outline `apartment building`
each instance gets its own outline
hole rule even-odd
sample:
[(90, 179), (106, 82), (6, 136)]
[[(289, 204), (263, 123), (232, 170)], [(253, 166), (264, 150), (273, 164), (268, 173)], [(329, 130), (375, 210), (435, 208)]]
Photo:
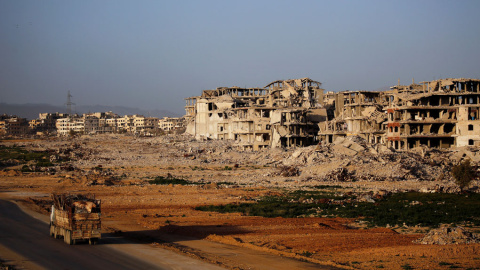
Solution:
[(458, 146), (480, 146), (480, 120), (479, 116), (480, 102), (480, 80), (474, 79), (456, 78), (458, 79), (445, 79), (423, 82), (406, 86), (394, 86), (391, 91), (385, 93), (388, 104), (383, 108), (388, 114), (388, 120), (385, 122), (387, 145), (396, 149), (408, 149), (422, 145), (438, 148), (448, 148)]
[(65, 136), (70, 134), (71, 132), (80, 133), (84, 133), (85, 129), (84, 120), (83, 118), (77, 115), (74, 115), (69, 117), (57, 119), (56, 123), (57, 135), (61, 136)]
[(369, 142), (385, 144), (389, 147), (400, 150), (406, 150), (423, 145), (435, 148), (445, 148), (480, 145), (480, 120), (479, 116), (480, 104), (480, 80), (474, 79), (458, 78), (456, 79), (443, 79), (409, 84), (392, 86), (389, 90), (381, 92), (367, 91), (347, 91), (336, 93), (333, 104), (335, 108), (334, 118), (320, 125), (319, 136), (327, 142), (332, 142), (338, 137), (353, 135), (361, 136)]
[(267, 147), (288, 147), (309, 145), (317, 142), (318, 122), (327, 118), (326, 110), (322, 107), (323, 99), (323, 90), (320, 82), (314, 81), (308, 78), (301, 79), (283, 80), (275, 81), (261, 88), (220, 87), (214, 90), (204, 90), (200, 96), (186, 98), (186, 132), (196, 136), (217, 139), (228, 139), (235, 140), (238, 147), (247, 150), (256, 150)]
[(326, 121), (320, 124), (320, 136), (323, 141), (331, 143), (338, 137), (343, 137), (353, 135), (362, 137), (372, 143), (385, 143), (384, 136), (385, 132), (382, 124), (386, 119), (386, 114), (384, 113), (382, 104), (385, 104), (385, 97), (382, 92), (366, 91), (343, 91), (329, 96), (325, 103), (330, 104), (330, 107), (333, 112), (333, 117)]
[(182, 117), (183, 118), (164, 117), (164, 118), (158, 120), (158, 128), (163, 131), (168, 132), (174, 130), (184, 129), (184, 125), (185, 119)]
[(57, 120), (56, 125), (58, 135), (62, 136), (69, 135), (71, 131), (78, 133), (85, 134), (123, 133), (129, 133), (137, 135), (154, 135), (158, 129), (158, 118), (152, 117), (145, 117), (141, 115), (126, 115), (121, 117), (111, 112), (104, 113), (103, 111), (98, 113), (92, 113), (84, 114), (81, 116), (76, 115), (74, 116), (63, 118)]
[(29, 131), (29, 124), (26, 118), (22, 118), (15, 116), (5, 115), (1, 115), (0, 118), (0, 134), (1, 136), (5, 136), (20, 137), (28, 135)]
[(445, 148), (467, 146), (480, 146), (480, 80), (463, 78), (434, 80), (406, 85), (396, 85), (385, 91), (348, 91), (324, 93), (320, 83), (306, 78), (273, 82), (262, 88), (219, 87), (215, 90), (204, 90), (201, 96), (186, 98), (186, 113), (187, 133), (200, 137), (235, 140), (239, 148), (256, 150), (267, 147), (289, 147), (311, 145), (321, 141), (331, 143), (339, 137), (352, 136), (359, 136), (371, 143), (383, 144), (395, 149), (405, 150), (424, 145), (437, 148)]

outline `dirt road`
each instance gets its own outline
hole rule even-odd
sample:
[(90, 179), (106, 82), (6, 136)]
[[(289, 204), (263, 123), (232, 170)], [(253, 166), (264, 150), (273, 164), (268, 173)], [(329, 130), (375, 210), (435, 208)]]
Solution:
[[(29, 269), (181, 269), (224, 269), (218, 266), (213, 265), (163, 249), (144, 244), (134, 243), (122, 237), (118, 237), (113, 234), (103, 234), (100, 245), (90, 247), (87, 243), (69, 246), (62, 241), (54, 239), (48, 236), (48, 217), (28, 211), (35, 216), (35, 218), (23, 212), (18, 206), (11, 202), (0, 200), (0, 258)], [(189, 237), (159, 235), (149, 232), (149, 238), (153, 237), (158, 241), (169, 241), (211, 256), (220, 257), (244, 269), (264, 269), (268, 268), (281, 269), (340, 269), (332, 266), (324, 266), (280, 257), (240, 247), (200, 240)]]
[(47, 224), (32, 217), (20, 210), (18, 206), (11, 202), (0, 200), (0, 257), (5, 260), (28, 269), (222, 269), (220, 267), (179, 255), (170, 251), (152, 248), (146, 245), (132, 243), (109, 234), (105, 235), (100, 244), (96, 246), (90, 246), (86, 244), (71, 246), (66, 245), (63, 241), (49, 237)]

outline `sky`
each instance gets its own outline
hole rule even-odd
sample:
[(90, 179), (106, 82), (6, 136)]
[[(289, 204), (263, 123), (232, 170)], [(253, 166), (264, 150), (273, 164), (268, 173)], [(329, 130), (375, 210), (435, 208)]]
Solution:
[(443, 78), (480, 78), (480, 1), (410, 0), (392, 0), (272, 1), (184, 0), (180, 1), (66, 0), (0, 0), (0, 102), (19, 104), (28, 103), (65, 104), (69, 90), (76, 105), (130, 106), (148, 110), (159, 109), (184, 114), (185, 97), (200, 96), (202, 90), (233, 86), (246, 87), (263, 87), (272, 81), (307, 77), (320, 82), (325, 91), (363, 90), (376, 90), (402, 83), (406, 84)]

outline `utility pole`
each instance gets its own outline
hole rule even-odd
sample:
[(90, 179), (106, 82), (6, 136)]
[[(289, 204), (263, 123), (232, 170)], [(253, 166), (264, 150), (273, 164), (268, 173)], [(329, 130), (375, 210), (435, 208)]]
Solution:
[(76, 104), (71, 102), (71, 97), (74, 97), (70, 94), (70, 90), (69, 92), (68, 90), (67, 101), (65, 104), (67, 107), (67, 114), (68, 114), (70, 118), (72, 114), (72, 105), (76, 105)]

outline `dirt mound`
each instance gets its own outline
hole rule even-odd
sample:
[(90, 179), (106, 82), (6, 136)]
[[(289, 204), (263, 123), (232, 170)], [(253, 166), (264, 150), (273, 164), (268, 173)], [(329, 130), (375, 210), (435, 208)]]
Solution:
[(445, 227), (441, 228), (432, 230), (422, 238), (414, 241), (415, 243), (426, 244), (446, 245), (449, 244), (463, 244), (476, 243), (480, 243), (480, 239), (474, 234), (468, 231), (461, 227), (452, 228)]

